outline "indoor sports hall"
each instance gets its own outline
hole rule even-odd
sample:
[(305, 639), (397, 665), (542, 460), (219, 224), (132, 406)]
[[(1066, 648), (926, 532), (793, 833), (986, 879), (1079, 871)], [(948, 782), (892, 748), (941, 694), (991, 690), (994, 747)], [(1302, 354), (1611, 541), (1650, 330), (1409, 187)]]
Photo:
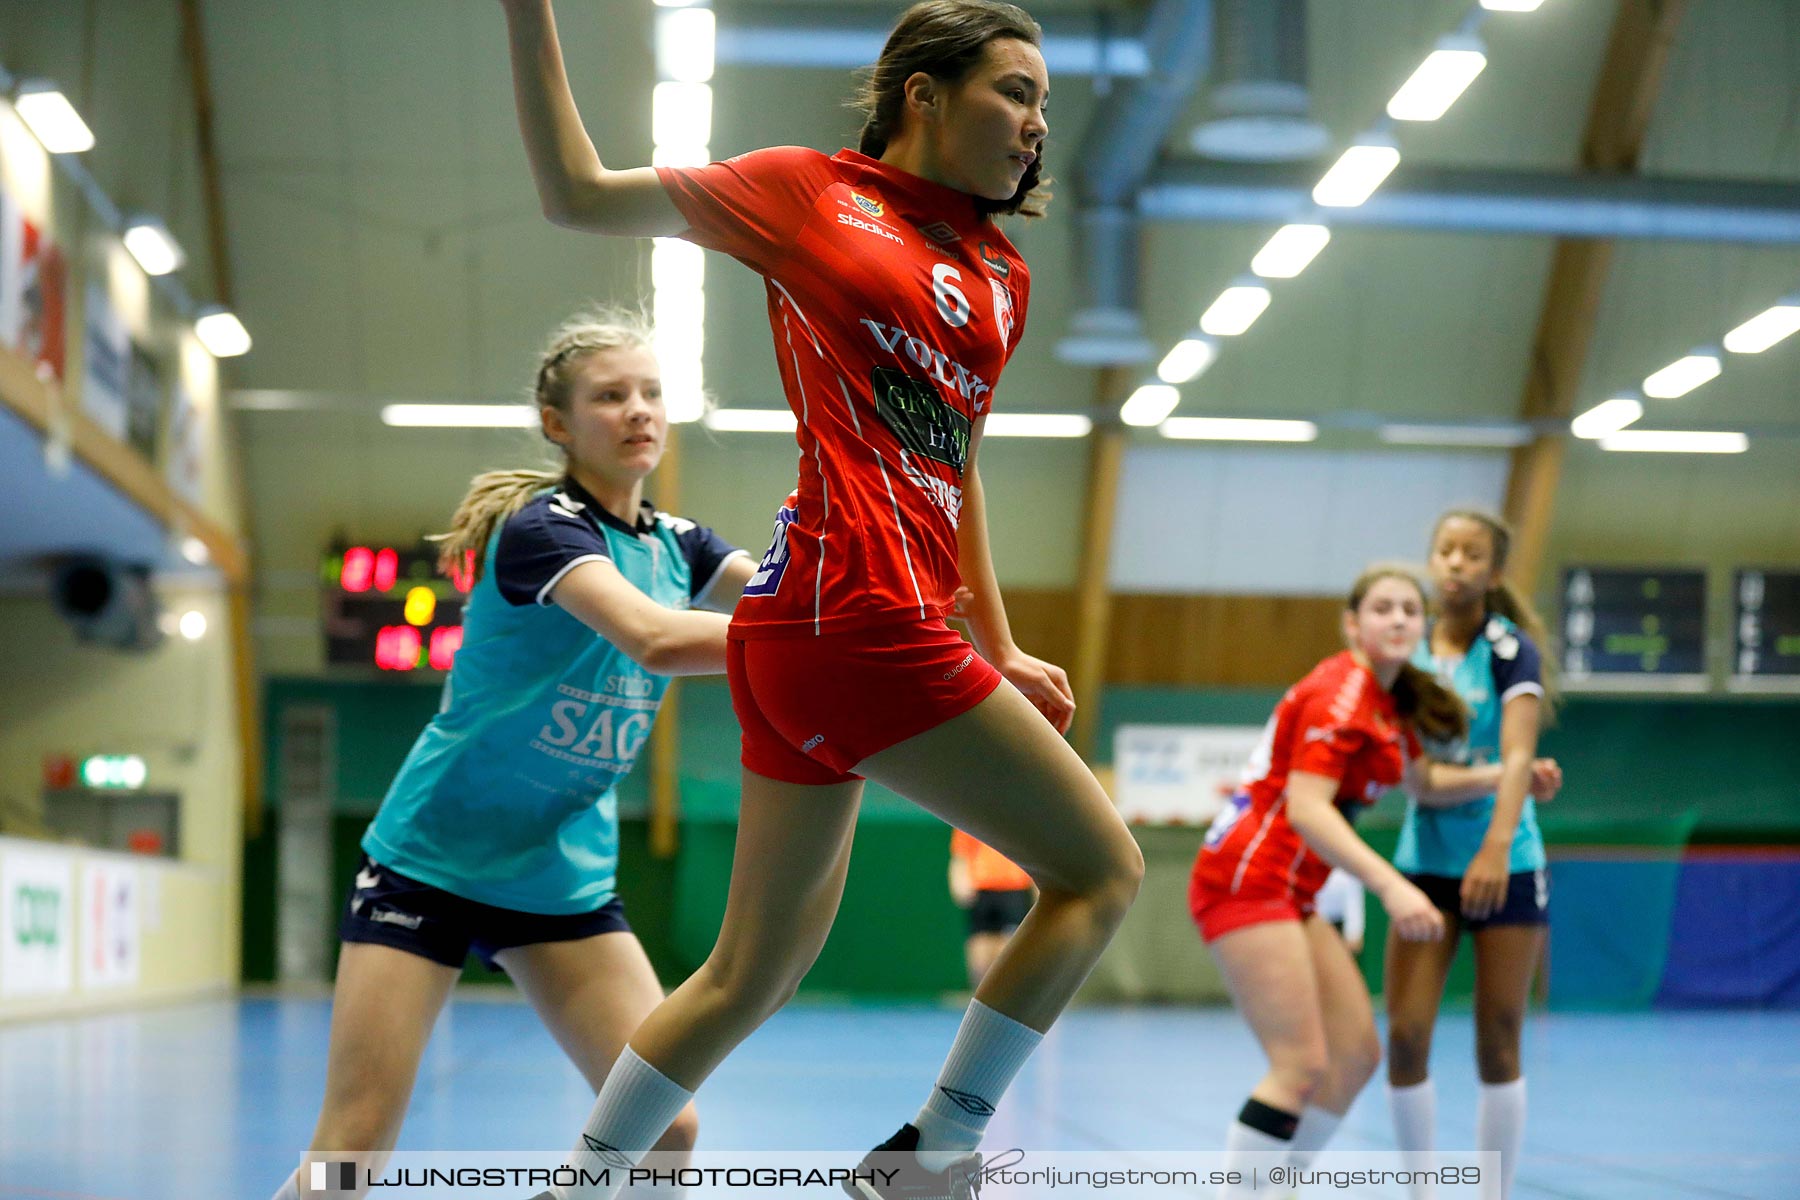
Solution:
[[(1800, 1198), (1800, 4), (1793, 0), (1035, 0), (961, 74), (901, 69), (870, 125), (852, 104), (905, 19), (1014, 19), (988, 0), (0, 0), (0, 1200), (588, 1196), (457, 1168), (643, 1152), (692, 1091), (694, 1163), (795, 1161), (849, 1169), (905, 1119), (938, 1190), (863, 1197)], [(971, 698), (929, 714), (839, 646), (966, 636), (928, 681)], [(655, 1048), (691, 1044), (679, 1014), (798, 962), (704, 1071)], [(1022, 694), (1042, 720), (956, 756), (936, 742)], [(1003, 1177), (1010, 1155), (1095, 1170), (1199, 1172), (1126, 1185)], [(618, 1141), (628, 1067), (675, 1098), (641, 1146)], [(958, 1091), (957, 1055), (1025, 1038), (997, 1092)], [(538, 470), (462, 542), (482, 472)], [(843, 1195), (703, 1179), (625, 1196)], [(940, 814), (970, 812), (1025, 868), (967, 851)], [(1216, 1182), (1233, 1163), (1315, 1163), (1299, 1184)], [(1422, 1181), (1448, 1161), (1482, 1157), (1481, 1187)], [(1313, 910), (1332, 865), (1368, 886)], [(1430, 735), (1427, 685), (1447, 697), (1454, 734)]]

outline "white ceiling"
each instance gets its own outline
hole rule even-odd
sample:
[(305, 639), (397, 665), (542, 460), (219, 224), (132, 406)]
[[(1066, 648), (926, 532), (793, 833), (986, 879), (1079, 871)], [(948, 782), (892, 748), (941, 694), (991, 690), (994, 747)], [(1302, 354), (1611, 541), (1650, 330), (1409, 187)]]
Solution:
[[(542, 334), (583, 300), (639, 298), (648, 290), (647, 256), (640, 245), (555, 230), (539, 216), (513, 118), (501, 14), (490, 0), (203, 0), (236, 304), (257, 340), (253, 354), (225, 366), (228, 387), (316, 392), (327, 399), (318, 414), (242, 415), (250, 494), (342, 496), (370, 492), (369, 474), (432, 475), (417, 437), (381, 429), (374, 408), (392, 397), (496, 400), (520, 394)], [(1494, 419), (1516, 413), (1552, 244), (1543, 238), (1345, 229), (1302, 279), (1278, 287), (1274, 308), (1185, 394), (1181, 413), (1383, 414)], [(123, 0), (0, 0), (0, 56), (12, 71), (70, 79), (102, 142), (89, 165), (121, 205), (162, 211), (190, 251), (189, 287), (205, 297), (210, 278), (175, 6)], [(1694, 0), (1679, 31), (1643, 158), (1646, 173), (1800, 182), (1800, 6), (1787, 0)], [(1401, 132), (1409, 163), (1570, 171), (1614, 7), (1612, 0), (1548, 0), (1537, 14), (1487, 19), (1488, 69), (1443, 122)], [(1583, 395), (1598, 400), (1800, 285), (1800, 248), (1621, 243), (1600, 313)], [(1454, 27), (1473, 0), (1311, 0), (1309, 41), (1315, 114), (1340, 141), (1369, 124), (1433, 39)], [(557, 7), (576, 96), (604, 159), (618, 165), (648, 158), (649, 0), (559, 0)], [(845, 72), (721, 66), (716, 78), (715, 155), (788, 141), (832, 150), (855, 137)], [(1013, 227), (1037, 281), (1024, 350), (1009, 369), (999, 402), (1018, 410), (1085, 410), (1093, 401), (1094, 373), (1062, 366), (1050, 353), (1074, 309), (1068, 179), (1047, 220)], [(1163, 223), (1146, 231), (1141, 292), (1147, 327), (1160, 346), (1169, 345), (1250, 258), (1267, 228)], [(725, 404), (779, 404), (760, 282), (735, 262), (709, 260), (707, 376)], [(1800, 382), (1793, 346), (1732, 369), (1690, 400), (1652, 407), (1653, 422), (1797, 423)], [(499, 434), (455, 438), (455, 468), (410, 511), (382, 511), (379, 519), (408, 529), (433, 526), (470, 466), (512, 461), (519, 447)], [(1096, 107), (1093, 81), (1055, 79), (1049, 167), (1065, 171)], [(1570, 458), (1571, 494), (1626, 497), (1645, 485), (1646, 467), (1578, 449)], [(1757, 448), (1732, 469), (1763, 482), (1800, 474), (1800, 439)], [(1093, 25), (1093, 3), (1036, 3), (1048, 27)], [(1658, 466), (1702, 496), (1714, 489), (1712, 470)], [(770, 5), (757, 0), (716, 0), (721, 23)], [(1115, 28), (1134, 29), (1145, 5), (1110, 3)], [(265, 544), (285, 514), (257, 514)], [(1168, 149), (1199, 114), (1197, 98)]]

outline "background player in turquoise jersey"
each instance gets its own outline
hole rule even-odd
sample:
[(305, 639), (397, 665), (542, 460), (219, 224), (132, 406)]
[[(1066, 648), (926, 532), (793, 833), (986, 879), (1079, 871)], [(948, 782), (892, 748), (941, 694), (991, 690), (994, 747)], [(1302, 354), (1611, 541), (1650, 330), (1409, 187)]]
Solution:
[[(395, 1143), (426, 1039), (471, 948), (489, 967), (510, 973), (570, 1058), (596, 1089), (641, 1019), (662, 999), (662, 990), (613, 893), (618, 842), (615, 788), (643, 747), (670, 676), (724, 671), (727, 618), (689, 605), (729, 612), (756, 564), (694, 523), (656, 511), (643, 497), (643, 482), (662, 458), (668, 427), (648, 328), (634, 315), (610, 313), (569, 322), (550, 341), (534, 389), (544, 435), (565, 454), (563, 470), (494, 472), (478, 476), (442, 540), (445, 565), (475, 562), (479, 574), (465, 610), (465, 634), (438, 713), (416, 741), (362, 842), (365, 854), (343, 916), (324, 1104), (307, 1160), (277, 1195), (282, 1200), (312, 1195), (309, 1165), (322, 1160), (378, 1161)], [(666, 1151), (691, 1148), (697, 1121), (690, 1105), (658, 1146)]]
[(1502, 1154), (1501, 1196), (1510, 1193), (1522, 1141), (1526, 1105), (1519, 1050), (1523, 1018), (1546, 933), (1549, 894), (1544, 843), (1534, 814), (1533, 797), (1549, 799), (1561, 784), (1556, 762), (1535, 755), (1541, 719), (1552, 697), (1539, 649), (1543, 628), (1532, 607), (1503, 580), (1511, 533), (1500, 519), (1478, 511), (1454, 510), (1441, 515), (1431, 537), (1429, 568), (1436, 594), (1436, 617), (1416, 657), (1452, 686), (1470, 710), (1469, 734), (1457, 744), (1425, 745), (1431, 757), (1466, 765), (1498, 764), (1498, 783), (1493, 791), (1445, 808), (1409, 803), (1394, 863), (1444, 911), (1449, 936), (1437, 942), (1409, 942), (1389, 935), (1386, 972), (1390, 1099), (1401, 1149), (1423, 1156), (1435, 1145), (1435, 1097), (1427, 1070), (1434, 1022), (1461, 930), (1471, 932), (1476, 958), (1476, 1050), (1482, 1086), (1477, 1111), (1477, 1148)]

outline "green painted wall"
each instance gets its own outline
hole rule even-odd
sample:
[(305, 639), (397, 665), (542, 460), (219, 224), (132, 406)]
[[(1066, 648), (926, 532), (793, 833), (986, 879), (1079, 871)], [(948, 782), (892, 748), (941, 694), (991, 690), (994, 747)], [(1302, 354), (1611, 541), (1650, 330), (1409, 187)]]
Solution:
[[(1800, 765), (1789, 752), (1794, 729), (1800, 728), (1800, 700), (1718, 697), (1675, 699), (1577, 697), (1569, 700), (1543, 748), (1564, 762), (1569, 785), (1541, 817), (1552, 846), (1677, 846), (1688, 840), (1800, 842)], [(942, 824), (882, 789), (870, 786), (856, 837), (852, 871), (840, 918), (807, 984), (807, 990), (875, 994), (934, 994), (959, 987), (961, 919), (945, 894), (946, 833)], [(683, 828), (681, 852), (672, 863), (650, 858), (643, 814), (644, 776), (634, 776), (623, 791), (621, 889), (634, 925), (666, 982), (677, 982), (702, 961), (712, 943), (725, 902), (735, 833), (737, 732), (722, 681), (686, 681), (681, 687)], [(333, 895), (343, 896), (353, 872), (358, 837), (415, 735), (436, 708), (438, 689), (413, 682), (272, 680), (267, 694), (271, 804), (280, 802), (280, 714), (291, 704), (325, 704), (335, 708), (339, 733)], [(1111, 731), (1124, 722), (1262, 723), (1279, 694), (1265, 689), (1120, 688), (1108, 692), (1102, 714), (1101, 758), (1110, 759)], [(273, 974), (273, 833), (245, 850), (245, 977), (264, 980)], [(1391, 798), (1379, 805), (1360, 826), (1372, 845), (1390, 851), (1401, 810)], [(1374, 910), (1363, 964), (1378, 987), (1384, 922)], [(1467, 991), (1467, 963), (1453, 975), (1452, 993)]]

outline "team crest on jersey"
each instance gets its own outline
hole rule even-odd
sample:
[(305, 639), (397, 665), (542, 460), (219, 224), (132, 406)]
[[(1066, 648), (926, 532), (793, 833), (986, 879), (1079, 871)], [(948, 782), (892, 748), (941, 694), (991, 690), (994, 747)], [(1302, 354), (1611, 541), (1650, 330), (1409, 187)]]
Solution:
[(851, 196), (854, 203), (864, 212), (871, 216), (880, 217), (885, 214), (885, 206), (878, 201), (852, 191)]
[(1010, 277), (1010, 265), (1001, 253), (984, 240), (978, 243), (978, 252), (981, 259), (991, 272), (1004, 279)]

